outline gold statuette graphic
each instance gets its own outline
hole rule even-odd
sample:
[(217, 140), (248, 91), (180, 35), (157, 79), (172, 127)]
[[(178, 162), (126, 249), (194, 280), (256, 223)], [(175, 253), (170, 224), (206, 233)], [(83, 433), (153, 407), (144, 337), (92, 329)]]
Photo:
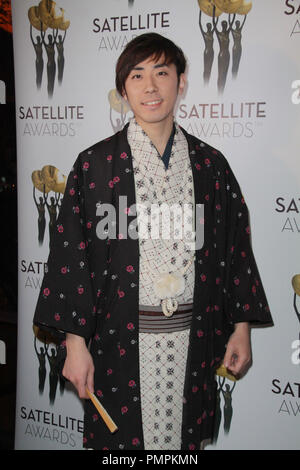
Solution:
[(39, 4), (38, 9), (41, 20), (46, 23), (49, 27), (53, 29), (58, 29), (65, 30), (70, 26), (70, 21), (65, 19), (64, 15), (65, 11), (63, 8), (57, 6), (56, 2), (52, 0), (42, 0)]
[(39, 191), (47, 193), (51, 191), (64, 194), (66, 183), (66, 176), (61, 173), (57, 168), (51, 165), (46, 165), (40, 170), (36, 170), (32, 172), (32, 180), (34, 185)]
[(201, 11), (209, 16), (213, 17), (213, 16), (217, 17), (221, 15), (223, 13), (220, 9), (216, 7), (214, 0), (198, 0), (198, 3)]
[(41, 23), (42, 25), (42, 29), (44, 32), (47, 28), (63, 30), (63, 31), (67, 30), (70, 25), (70, 21), (65, 19), (65, 10), (57, 5), (53, 0), (41, 0), (38, 6), (32, 6), (28, 11), (28, 15), (31, 25), (40, 31), (41, 29)]
[(47, 182), (48, 186), (50, 186), (54, 192), (61, 193), (63, 194), (65, 190), (66, 180), (66, 176), (61, 173), (57, 168), (51, 165), (47, 165), (42, 168), (42, 172), (41, 170), (43, 180)]
[(300, 274), (296, 274), (298, 275), (294, 275), (292, 279), (292, 284), (294, 291), (296, 295), (300, 296)]
[(242, 6), (243, 2), (243, 0), (214, 0), (214, 4), (221, 10), (226, 13), (232, 14), (233, 13), (237, 13), (237, 10)]
[(213, 17), (219, 17), (223, 13), (245, 15), (247, 15), (250, 11), (252, 7), (252, 1), (247, 2), (247, 0), (197, 0), (201, 11), (209, 16)]
[(51, 0), (43, 0), (39, 3), (38, 10), (39, 16), (42, 21), (47, 24), (50, 28), (54, 29), (58, 29), (64, 18), (64, 13), (62, 9), (58, 7), (57, 7), (55, 2)]
[(33, 6), (29, 8), (28, 12), (28, 16), (30, 24), (36, 29), (40, 31), (46, 31), (47, 27), (48, 28), (47, 24), (43, 23), (39, 17), (38, 7), (37, 6)]
[(86, 387), (86, 391), (89, 397), (97, 410), (107, 426), (111, 433), (115, 433), (118, 429), (117, 425), (114, 422), (100, 402), (94, 394)]
[(245, 0), (243, 0), (243, 2), (241, 6), (240, 6), (236, 12), (237, 14), (242, 15), (247, 15), (250, 11), (252, 7), (252, 2), (245, 2)]
[(49, 193), (52, 189), (48, 186), (46, 181), (43, 180), (42, 173), (40, 170), (36, 170), (32, 172), (32, 181), (35, 188), (44, 193)]
[(115, 110), (117, 112), (126, 114), (130, 109), (128, 102), (122, 98), (116, 89), (112, 89), (109, 93), (108, 98), (111, 108)]
[(33, 27), (41, 31), (41, 24), (44, 32), (47, 28), (54, 29), (58, 29), (64, 31), (68, 29), (70, 25), (70, 21), (65, 19), (65, 10), (57, 5), (53, 0), (41, 0), (38, 6), (32, 6), (28, 11), (28, 15), (30, 23)]
[[(36, 208), (38, 212), (38, 241), (40, 246), (43, 244), (46, 225), (46, 210), (48, 210), (49, 218), (49, 243), (51, 249), (53, 238), (56, 232), (56, 223), (66, 185), (67, 177), (60, 172), (55, 166), (50, 165), (46, 165), (40, 170), (36, 170), (32, 172), (33, 192), (33, 197)], [(41, 192), (43, 196), (36, 197), (36, 189)], [(49, 196), (52, 191), (53, 195)]]
[[(116, 89), (112, 89), (108, 94), (108, 100), (110, 104), (110, 121), (113, 129), (115, 133), (120, 131), (125, 125), (126, 115), (130, 109), (128, 102), (120, 96)], [(119, 114), (115, 117), (113, 111)]]
[[(232, 79), (237, 79), (242, 53), (242, 33), (247, 15), (252, 7), (252, 2), (247, 0), (198, 0), (198, 4), (200, 9), (199, 18), (199, 27), (203, 38), (204, 46), (203, 59), (204, 63), (203, 78), (205, 84), (209, 83), (213, 66), (215, 53), (214, 50), (214, 38), (216, 37), (220, 46), (217, 65), (217, 87), (220, 94), (224, 91), (227, 79), (230, 63), (231, 62)], [(240, 15), (244, 16), (243, 20), (236, 19), (236, 15)], [(211, 21), (203, 16), (204, 12), (211, 20)], [(221, 15), (221, 24), (217, 26)], [(225, 18), (222, 20), (223, 12)], [(230, 44), (233, 39), (233, 45)]]
[[(38, 6), (31, 6), (28, 11), (28, 16), (30, 24), (30, 35), (36, 58), (35, 62), (36, 74), (36, 85), (38, 90), (41, 89), (43, 79), (44, 63), (44, 53), (46, 53), (47, 63), (47, 84), (48, 98), (52, 98), (54, 91), (56, 79), (61, 86), (63, 79), (65, 61), (64, 46), (67, 30), (70, 25), (70, 21), (65, 18), (65, 10), (57, 5), (53, 0), (41, 0)], [(48, 34), (45, 33), (48, 29)]]
[(216, 375), (226, 378), (232, 381), (237, 381), (238, 379), (234, 376), (228, 372), (227, 368), (223, 365), (225, 364), (221, 364), (221, 365), (216, 371)]

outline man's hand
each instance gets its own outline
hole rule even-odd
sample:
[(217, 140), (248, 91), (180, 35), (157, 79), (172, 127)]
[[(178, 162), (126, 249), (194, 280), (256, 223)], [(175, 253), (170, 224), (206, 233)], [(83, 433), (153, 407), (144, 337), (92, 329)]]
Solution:
[(250, 329), (249, 323), (245, 322), (235, 324), (235, 330), (230, 337), (227, 346), (226, 351), (223, 362), (226, 368), (235, 376), (239, 377), (244, 376), (251, 364), (252, 356), (251, 352)]
[(94, 367), (93, 360), (89, 351), (86, 346), (85, 340), (82, 337), (68, 333), (66, 337), (66, 341), (67, 355), (62, 373), (65, 378), (72, 382), (72, 383), (76, 388), (80, 398), (89, 398), (85, 389), (87, 386), (91, 392), (94, 393)]

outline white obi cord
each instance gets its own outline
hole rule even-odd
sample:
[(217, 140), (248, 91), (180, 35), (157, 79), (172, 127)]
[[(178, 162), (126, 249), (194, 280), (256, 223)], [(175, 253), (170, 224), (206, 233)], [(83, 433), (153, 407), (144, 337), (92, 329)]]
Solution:
[(154, 282), (153, 286), (154, 292), (157, 298), (161, 300), (162, 309), (165, 316), (170, 317), (177, 310), (178, 306), (178, 302), (175, 298), (183, 293), (185, 288), (185, 280), (183, 276), (186, 271), (196, 256), (193, 256), (181, 272), (165, 273), (159, 274)]

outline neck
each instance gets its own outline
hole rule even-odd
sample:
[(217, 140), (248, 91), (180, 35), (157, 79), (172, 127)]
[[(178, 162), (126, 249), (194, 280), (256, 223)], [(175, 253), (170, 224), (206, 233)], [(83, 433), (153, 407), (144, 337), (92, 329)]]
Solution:
[(173, 115), (171, 115), (170, 119), (161, 122), (153, 123), (148, 123), (140, 122), (136, 118), (137, 123), (141, 126), (157, 149), (160, 155), (163, 155), (165, 149), (168, 141), (172, 132), (173, 124), (174, 123), (173, 119)]

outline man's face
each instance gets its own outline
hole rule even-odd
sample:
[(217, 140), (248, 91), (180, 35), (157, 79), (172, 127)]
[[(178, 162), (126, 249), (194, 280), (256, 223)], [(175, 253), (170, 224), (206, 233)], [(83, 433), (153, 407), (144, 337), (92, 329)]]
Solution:
[(129, 103), (137, 121), (144, 129), (153, 124), (160, 123), (164, 125), (168, 122), (173, 122), (173, 113), (177, 98), (183, 92), (185, 83), (185, 78), (183, 74), (178, 78), (175, 64), (166, 65), (163, 57), (155, 62), (150, 58), (136, 65), (131, 71), (125, 82), (125, 88), (123, 96)]

